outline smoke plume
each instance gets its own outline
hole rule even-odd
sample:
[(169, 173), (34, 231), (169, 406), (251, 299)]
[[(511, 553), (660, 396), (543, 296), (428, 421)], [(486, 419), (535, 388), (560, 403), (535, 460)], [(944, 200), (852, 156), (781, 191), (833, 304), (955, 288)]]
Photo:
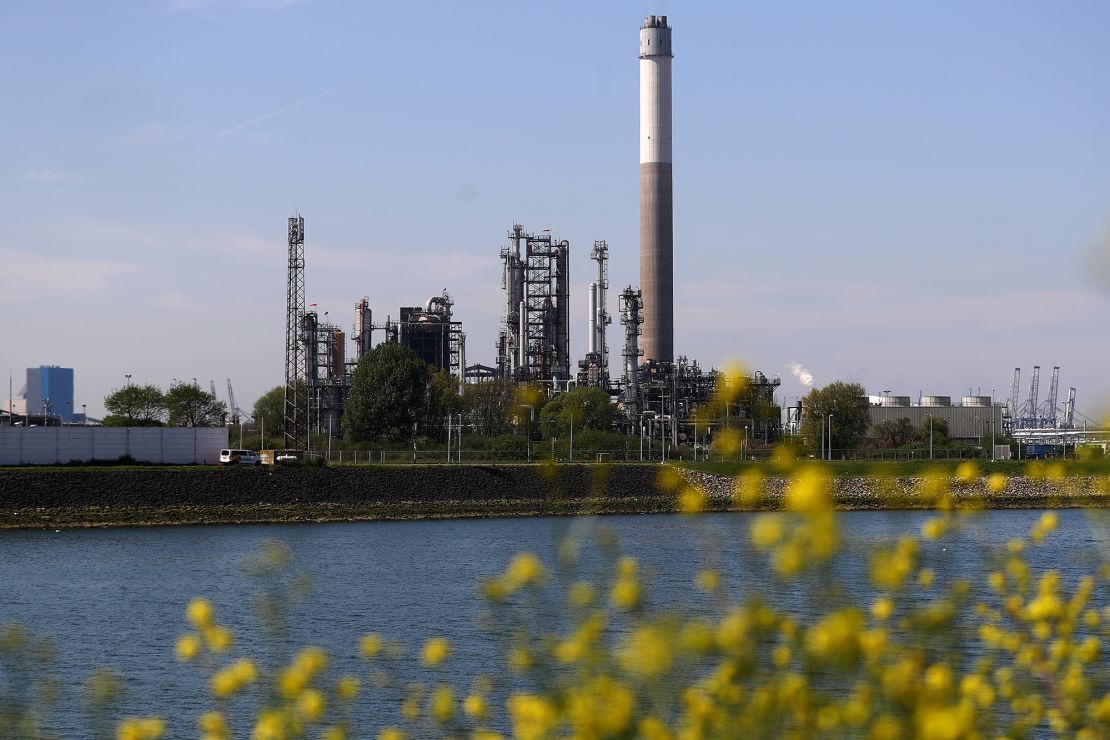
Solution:
[(808, 387), (813, 387), (813, 375), (799, 363), (795, 362), (791, 362), (786, 366), (791, 372), (793, 376), (797, 378), (802, 384)]

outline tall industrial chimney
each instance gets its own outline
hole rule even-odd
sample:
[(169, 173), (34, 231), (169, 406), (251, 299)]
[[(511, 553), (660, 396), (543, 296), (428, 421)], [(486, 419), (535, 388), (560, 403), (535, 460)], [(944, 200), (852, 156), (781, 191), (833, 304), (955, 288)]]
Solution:
[(673, 362), (673, 217), (671, 79), (672, 52), (671, 31), (665, 15), (646, 17), (640, 33), (640, 282), (643, 298), (643, 317), (642, 344), (644, 359), (667, 363)]

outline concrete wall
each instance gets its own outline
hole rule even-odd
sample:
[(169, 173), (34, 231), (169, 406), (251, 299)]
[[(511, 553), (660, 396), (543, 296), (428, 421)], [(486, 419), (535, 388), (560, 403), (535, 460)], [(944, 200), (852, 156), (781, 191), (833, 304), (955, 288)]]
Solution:
[(112, 461), (128, 455), (139, 462), (174, 464), (217, 464), (220, 450), (228, 447), (228, 431), (226, 427), (204, 428), (112, 427), (60, 426), (56, 427), (14, 427), (0, 428), (0, 465), (47, 465), (98, 460)]

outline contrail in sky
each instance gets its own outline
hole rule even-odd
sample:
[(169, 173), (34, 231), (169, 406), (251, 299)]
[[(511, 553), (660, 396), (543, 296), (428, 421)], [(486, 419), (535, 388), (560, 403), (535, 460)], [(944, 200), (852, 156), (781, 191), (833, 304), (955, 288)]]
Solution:
[(811, 373), (799, 363), (795, 362), (790, 362), (787, 366), (795, 377), (804, 385), (808, 387), (813, 387), (813, 377)]
[(353, 82), (327, 91), (294, 103), (232, 127), (220, 131), (215, 134), (213, 138), (214, 139), (227, 135), (251, 126), (312, 102), (334, 94), (350, 87), (357, 83)]

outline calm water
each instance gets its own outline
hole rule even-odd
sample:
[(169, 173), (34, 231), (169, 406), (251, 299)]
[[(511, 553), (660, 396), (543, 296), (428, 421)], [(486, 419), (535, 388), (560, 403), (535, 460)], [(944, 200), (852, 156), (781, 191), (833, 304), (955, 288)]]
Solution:
[[(218, 617), (235, 631), (241, 651), (261, 655), (249, 597), (257, 586), (242, 570), (242, 561), (268, 539), (280, 539), (293, 551), (299, 568), (314, 576), (315, 593), (297, 608), (291, 630), (293, 645), (317, 644), (330, 651), (335, 669), (366, 674), (355, 657), (360, 636), (371, 630), (398, 639), (411, 650), (432, 634), (447, 636), (455, 646), (449, 669), (465, 690), (469, 677), (483, 671), (498, 674), (493, 637), (477, 625), (485, 605), (476, 595), (475, 582), (502, 570), (513, 553), (530, 549), (552, 562), (558, 541), (573, 528), (589, 543), (602, 526), (614, 530), (625, 552), (638, 558), (651, 583), (650, 602), (660, 606), (707, 609), (691, 582), (700, 567), (725, 568), (733, 595), (755, 592), (804, 617), (812, 603), (808, 589), (782, 585), (766, 572), (744, 543), (750, 515), (724, 514), (690, 518), (668, 515), (568, 519), (555, 518), (255, 526), (223, 526), (0, 533), (0, 623), (18, 622), (55, 639), (57, 652), (52, 671), (63, 681), (63, 694), (51, 725), (65, 737), (82, 737), (81, 682), (93, 668), (111, 667), (128, 677), (127, 711), (135, 714), (158, 712), (171, 720), (171, 737), (193, 737), (196, 714), (209, 707), (196, 667), (176, 664), (171, 656), (176, 639), (184, 630), (183, 607), (192, 595), (206, 595), (216, 604)], [(939, 581), (957, 575), (982, 583), (986, 560), (1010, 538), (1024, 535), (1041, 512), (999, 511), (985, 513), (956, 541), (923, 545), (923, 561), (937, 571)], [(1059, 532), (1030, 555), (1033, 566), (1058, 568), (1068, 582), (1093, 571), (1105, 556), (1109, 516), (1061, 510)], [(866, 562), (875, 544), (918, 529), (927, 512), (860, 512), (843, 514), (841, 522), (851, 541), (835, 575), (857, 598), (866, 596)], [(362, 731), (397, 719), (393, 702), (366, 695), (358, 704)], [(595, 545), (583, 547), (583, 569), (602, 568), (605, 557)]]

